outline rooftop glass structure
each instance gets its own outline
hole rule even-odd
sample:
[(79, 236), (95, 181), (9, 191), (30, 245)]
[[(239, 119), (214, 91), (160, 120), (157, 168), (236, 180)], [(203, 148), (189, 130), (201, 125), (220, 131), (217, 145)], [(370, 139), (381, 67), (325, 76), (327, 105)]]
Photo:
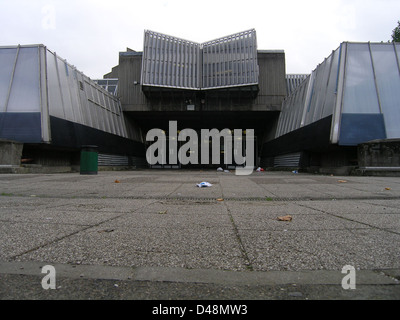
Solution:
[[(80, 125), (125, 138), (129, 137), (119, 100), (109, 92), (112, 80), (108, 80), (108, 91), (93, 81), (57, 55), (42, 45), (19, 46), (0, 47), (0, 138), (13, 140), (28, 143), (50, 143), (55, 140), (57, 128), (55, 124), (58, 119), (68, 122), (73, 126)], [(79, 145), (78, 137), (62, 137), (62, 140), (76, 140), (75, 144)]]
[(258, 85), (258, 72), (256, 31), (253, 29), (203, 43), (198, 43), (146, 30), (144, 36), (144, 44), (142, 68), (142, 85), (196, 90), (200, 90), (239, 86), (252, 85)]
[(400, 75), (399, 61), (400, 49), (400, 43), (354, 43), (344, 42), (309, 75), (283, 103), (275, 139), (294, 131), (310, 125), (331, 116), (330, 143), (342, 146), (354, 146), (370, 140), (400, 138)]

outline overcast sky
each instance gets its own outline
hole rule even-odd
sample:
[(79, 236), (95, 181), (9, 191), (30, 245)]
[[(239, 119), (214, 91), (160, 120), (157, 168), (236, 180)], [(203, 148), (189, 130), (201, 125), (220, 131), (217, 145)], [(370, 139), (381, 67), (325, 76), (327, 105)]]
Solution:
[(137, 51), (142, 51), (144, 30), (147, 29), (198, 42), (203, 42), (253, 28), (257, 31), (258, 49), (280, 49), (286, 52), (286, 73), (309, 73), (344, 41), (378, 42), (390, 40), (392, 31), (400, 18), (400, 0), (273, 0), (139, 0), (11, 0), (0, 0), (0, 45), (35, 44), (43, 44), (93, 79), (100, 78), (118, 64), (118, 53), (128, 47)]

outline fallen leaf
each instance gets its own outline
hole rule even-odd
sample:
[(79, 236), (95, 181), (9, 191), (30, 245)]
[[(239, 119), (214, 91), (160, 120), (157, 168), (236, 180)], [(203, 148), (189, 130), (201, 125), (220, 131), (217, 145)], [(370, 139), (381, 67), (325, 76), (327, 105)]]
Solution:
[(278, 221), (292, 221), (292, 216), (288, 215), (284, 216), (282, 216), (277, 218)]
[(159, 211), (159, 214), (166, 214), (167, 212), (167, 210), (163, 211)]
[(217, 201), (224, 201), (224, 199), (220, 198), (218, 198)]
[(115, 180), (115, 183), (120, 183), (120, 181), (119, 180)]
[(385, 190), (391, 190), (391, 188), (387, 188), (389, 187), (385, 188)]
[(105, 230), (100, 230), (97, 232), (101, 233), (105, 233), (103, 232), (109, 233), (114, 231), (114, 229), (103, 229)]
[(338, 180), (339, 183), (347, 183), (347, 181), (345, 180)]

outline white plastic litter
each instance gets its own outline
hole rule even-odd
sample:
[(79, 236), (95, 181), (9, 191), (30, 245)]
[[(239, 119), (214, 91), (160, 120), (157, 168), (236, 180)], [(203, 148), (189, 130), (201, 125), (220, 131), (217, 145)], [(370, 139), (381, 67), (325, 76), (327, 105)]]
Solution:
[(212, 185), (211, 183), (207, 182), (202, 182), (198, 184), (197, 183), (197, 187), (203, 188), (204, 187), (211, 187)]
[(224, 170), (225, 173), (230, 173), (230, 171), (228, 170)]
[(224, 171), (223, 168), (219, 167), (218, 169), (217, 167), (217, 171)]

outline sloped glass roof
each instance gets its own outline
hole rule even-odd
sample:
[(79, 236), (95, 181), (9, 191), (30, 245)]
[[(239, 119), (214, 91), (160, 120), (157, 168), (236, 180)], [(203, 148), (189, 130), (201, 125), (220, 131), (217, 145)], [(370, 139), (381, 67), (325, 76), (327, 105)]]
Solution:
[(276, 138), (290, 132), (318, 121), (332, 115), (331, 142), (341, 145), (354, 145), (376, 139), (386, 139), (400, 138), (400, 75), (400, 43), (352, 43), (344, 42), (310, 74), (283, 103), (276, 134)]

